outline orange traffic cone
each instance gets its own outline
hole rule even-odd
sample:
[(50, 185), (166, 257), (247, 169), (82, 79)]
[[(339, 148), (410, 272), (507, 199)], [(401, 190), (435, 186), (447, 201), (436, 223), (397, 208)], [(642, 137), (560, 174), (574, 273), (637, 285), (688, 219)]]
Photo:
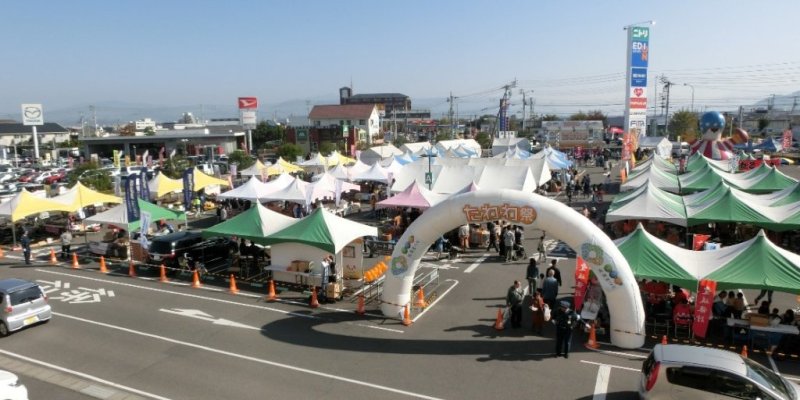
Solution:
[(741, 352), (741, 356), (744, 358), (748, 358), (748, 350), (746, 345), (744, 345)]
[(77, 254), (73, 252), (72, 255), (72, 267), (73, 269), (77, 269), (79, 268), (79, 264)]
[(494, 327), (495, 329), (499, 331), (504, 330), (504, 325), (503, 321), (504, 319), (502, 310), (498, 308), (496, 320)]
[(108, 271), (104, 257), (105, 256), (101, 256), (100, 259), (100, 270), (98, 270), (102, 273), (107, 273), (110, 271)]
[(320, 305), (318, 301), (316, 290), (316, 288), (312, 288), (311, 300), (310, 301), (309, 306), (312, 308), (318, 308)]
[(194, 288), (199, 288), (202, 286), (199, 279), (199, 275), (197, 270), (196, 269), (193, 273), (193, 275), (191, 287)]
[(366, 311), (365, 310), (365, 300), (363, 294), (359, 294), (358, 299), (358, 301), (356, 313), (360, 315), (364, 315)]
[(57, 261), (55, 252), (53, 248), (51, 248), (50, 251), (50, 263), (53, 264), (57, 264)]
[(136, 268), (134, 263), (133, 260), (130, 260), (129, 263), (129, 277), (135, 277), (137, 276), (136, 272)]
[(232, 294), (238, 294), (239, 291), (236, 284), (235, 278), (233, 274), (230, 274), (230, 285), (229, 292)]
[(274, 280), (271, 279), (269, 282), (269, 289), (267, 297), (268, 302), (269, 301), (273, 301), (277, 299)]
[(169, 281), (166, 275), (166, 268), (164, 264), (161, 264), (160, 267), (160, 276), (159, 281), (164, 283), (169, 282)]
[(424, 295), (424, 291), (422, 287), (420, 287), (420, 288), (417, 292), (417, 298), (415, 304), (416, 307), (421, 308), (426, 308), (427, 306)]
[(596, 336), (596, 330), (595, 325), (593, 322), (590, 329), (589, 338), (586, 344), (586, 348), (596, 349), (600, 347), (597, 341)]
[(404, 309), (404, 316), (402, 322), (403, 326), (410, 326), (413, 322), (410, 318), (410, 305), (408, 304), (407, 303)]
[(661, 344), (664, 345), (668, 344), (667, 336), (665, 335), (662, 336)]
[(0, 258), (3, 258), (4, 256), (4, 252), (1, 246), (0, 249)]

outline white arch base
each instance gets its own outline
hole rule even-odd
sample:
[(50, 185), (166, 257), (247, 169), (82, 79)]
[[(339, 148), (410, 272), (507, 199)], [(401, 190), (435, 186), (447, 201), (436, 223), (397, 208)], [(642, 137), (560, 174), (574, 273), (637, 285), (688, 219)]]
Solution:
[(413, 279), (421, 258), (430, 245), (442, 234), (468, 222), (477, 223), (500, 219), (546, 231), (548, 236), (557, 238), (565, 242), (583, 258), (597, 277), (603, 289), (609, 306), (611, 319), (611, 343), (622, 348), (640, 348), (644, 343), (644, 312), (638, 286), (628, 263), (608, 236), (589, 220), (562, 203), (538, 195), (509, 190), (481, 190), (455, 196), (427, 210), (408, 228), (395, 247), (383, 287), (381, 311), (389, 317), (402, 317), (403, 307), (410, 302)]

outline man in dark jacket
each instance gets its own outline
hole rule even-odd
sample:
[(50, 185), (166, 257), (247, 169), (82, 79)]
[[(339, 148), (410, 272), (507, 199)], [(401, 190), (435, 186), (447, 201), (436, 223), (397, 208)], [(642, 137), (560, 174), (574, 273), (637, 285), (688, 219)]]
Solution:
[(568, 358), (570, 348), (572, 332), (574, 328), (580, 325), (581, 320), (580, 316), (571, 309), (569, 301), (561, 301), (557, 310), (552, 320), (556, 327), (556, 352), (555, 357), (559, 357), (563, 354), (564, 358)]
[(546, 273), (549, 277), (549, 271), (554, 271), (554, 275), (553, 275), (557, 282), (559, 287), (563, 286), (562, 285), (562, 280), (560, 271), (557, 266), (557, 261), (558, 260), (555, 259), (551, 260), (551, 265), (546, 271)]
[(507, 305), (510, 309), (511, 312), (510, 321), (513, 328), (520, 328), (521, 326), (522, 311), (523, 291), (520, 287), (520, 281), (515, 280), (513, 285), (508, 289), (507, 296)]
[(22, 248), (24, 256), (25, 262), (26, 264), (30, 264), (31, 250), (31, 241), (29, 237), (27, 232), (25, 232), (21, 238), (20, 241)]
[(529, 257), (529, 264), (526, 271), (526, 278), (529, 284), (529, 293), (533, 298), (534, 292), (535, 294), (537, 288), (537, 284), (536, 280), (539, 274), (539, 271), (535, 257)]

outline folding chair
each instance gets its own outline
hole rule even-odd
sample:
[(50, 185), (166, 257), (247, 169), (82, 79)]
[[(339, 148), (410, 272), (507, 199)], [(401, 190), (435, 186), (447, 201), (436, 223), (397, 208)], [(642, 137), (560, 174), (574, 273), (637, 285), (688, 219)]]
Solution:
[(677, 338), (682, 337), (682, 333), (686, 335), (685, 338), (692, 338), (693, 334), (692, 329), (692, 317), (689, 315), (680, 314), (675, 316), (673, 323), (674, 323), (674, 336)]

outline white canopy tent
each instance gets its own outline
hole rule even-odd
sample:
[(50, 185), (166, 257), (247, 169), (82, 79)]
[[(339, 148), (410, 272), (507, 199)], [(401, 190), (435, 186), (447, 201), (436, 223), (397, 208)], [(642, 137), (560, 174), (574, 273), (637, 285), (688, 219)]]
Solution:
[(395, 156), (399, 156), (405, 154), (401, 150), (394, 146), (390, 144), (372, 147), (360, 153), (359, 159), (363, 162), (370, 165), (376, 162)]
[(660, 136), (656, 137), (650, 136), (644, 136), (639, 139), (639, 148), (653, 150), (654, 154), (656, 154), (664, 158), (668, 158), (671, 157), (672, 149), (672, 144), (666, 137)]
[(224, 192), (217, 196), (218, 199), (240, 199), (249, 200), (253, 202), (257, 202), (266, 196), (271, 191), (268, 185), (260, 181), (256, 176), (251, 176), (251, 178), (244, 184), (231, 190)]
[(531, 147), (531, 143), (527, 138), (517, 137), (503, 137), (499, 138), (494, 138), (492, 145), (492, 155), (497, 155), (505, 153), (509, 151), (515, 152), (526, 152), (530, 155)]
[(351, 173), (351, 180), (356, 181), (375, 181), (384, 183), (388, 183), (388, 178), (389, 172), (385, 168), (384, 169), (378, 161), (368, 169), (363, 171)]

